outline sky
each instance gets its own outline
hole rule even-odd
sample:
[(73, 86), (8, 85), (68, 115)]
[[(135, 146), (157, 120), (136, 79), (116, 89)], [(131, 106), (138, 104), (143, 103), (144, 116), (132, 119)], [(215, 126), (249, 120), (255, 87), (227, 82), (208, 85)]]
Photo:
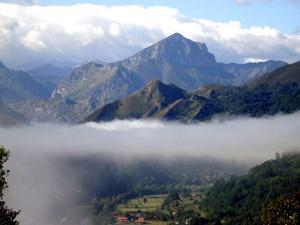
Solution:
[(38, 4), (47, 5), (69, 5), (79, 3), (92, 3), (110, 6), (115, 5), (134, 5), (132, 4), (147, 6), (145, 7), (159, 5), (172, 7), (178, 9), (184, 15), (188, 17), (201, 18), (222, 22), (227, 22), (233, 20), (239, 20), (245, 27), (256, 26), (269, 26), (280, 30), (287, 33), (291, 33), (300, 32), (300, 0), (281, 0), (277, 1), (263, 0), (204, 0), (189, 0), (185, 1), (181, 0), (116, 0), (91, 0), (87, 1), (69, 0), (68, 1), (64, 0), (40, 0)]
[(109, 62), (125, 58), (175, 32), (181, 33), (192, 40), (206, 43), (210, 52), (214, 54), (219, 62), (240, 62), (262, 61), (272, 59), (285, 61), (291, 63), (300, 60), (300, 0), (185, 0), (142, 0), (138, 1), (120, 0), (59, 0), (1, 0), (0, 5), (0, 61), (12, 66), (33, 61), (46, 61), (50, 62), (59, 61), (84, 61), (99, 60)]

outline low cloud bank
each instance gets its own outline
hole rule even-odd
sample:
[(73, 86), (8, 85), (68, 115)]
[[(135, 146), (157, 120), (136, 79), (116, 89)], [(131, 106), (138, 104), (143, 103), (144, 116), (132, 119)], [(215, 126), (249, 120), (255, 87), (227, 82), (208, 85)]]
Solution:
[(228, 121), (215, 121), (190, 125), (153, 121), (116, 121), (104, 123), (91, 123), (73, 126), (46, 124), (37, 124), (28, 127), (14, 128), (0, 128), (0, 143), (11, 151), (11, 156), (8, 166), (11, 171), (9, 178), (10, 189), (8, 195), (9, 206), (22, 210), (20, 217), (22, 225), (36, 224), (47, 225), (58, 225), (50, 219), (56, 212), (49, 213), (49, 207), (55, 205), (57, 212), (61, 208), (66, 208), (80, 196), (77, 180), (73, 179), (74, 173), (68, 173), (68, 169), (58, 158), (66, 158), (105, 155), (116, 160), (129, 160), (136, 157), (145, 159), (155, 156), (165, 160), (183, 157), (202, 158), (239, 162), (249, 166), (273, 158), (276, 152), (283, 152), (299, 149), (300, 143), (299, 135), (300, 131), (300, 112), (294, 114), (263, 118), (238, 118)]
[(142, 120), (136, 121), (117, 121), (101, 123), (90, 123), (81, 125), (73, 126), (46, 124), (38, 124), (28, 127), (6, 129), (0, 129), (0, 143), (12, 151), (12, 157), (16, 157), (20, 152), (36, 154), (71, 154), (106, 153), (127, 156), (136, 155), (140, 156), (158, 154), (167, 157), (177, 155), (205, 156), (223, 159), (247, 160), (265, 160), (271, 158), (275, 152), (279, 152), (296, 149), (300, 146), (299, 134), (300, 130), (300, 112), (289, 115), (279, 115), (274, 117), (258, 118), (238, 118), (227, 121), (220, 121), (216, 120), (208, 123), (202, 123), (191, 125), (187, 125), (169, 122), (149, 121)]

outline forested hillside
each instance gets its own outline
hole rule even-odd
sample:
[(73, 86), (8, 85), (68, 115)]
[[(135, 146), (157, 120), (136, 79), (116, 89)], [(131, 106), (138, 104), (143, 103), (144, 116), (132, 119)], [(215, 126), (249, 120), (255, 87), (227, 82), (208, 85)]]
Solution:
[(268, 225), (295, 225), (300, 223), (300, 152), (293, 154), (286, 154), (281, 157), (277, 154), (277, 159), (268, 161), (250, 170), (249, 174), (241, 177), (234, 177), (227, 181), (223, 180), (218, 181), (208, 192), (206, 198), (201, 204), (206, 211), (208, 216), (211, 220), (220, 221), (224, 224), (255, 225), (263, 224)]

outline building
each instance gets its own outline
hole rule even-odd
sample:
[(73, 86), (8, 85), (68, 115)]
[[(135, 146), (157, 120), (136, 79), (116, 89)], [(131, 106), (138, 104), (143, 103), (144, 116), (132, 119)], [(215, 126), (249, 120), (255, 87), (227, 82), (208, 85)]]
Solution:
[(135, 222), (138, 223), (145, 223), (145, 216), (141, 213), (137, 213), (135, 217)]
[(127, 223), (128, 221), (128, 217), (124, 216), (117, 216), (116, 218), (116, 222), (119, 224)]

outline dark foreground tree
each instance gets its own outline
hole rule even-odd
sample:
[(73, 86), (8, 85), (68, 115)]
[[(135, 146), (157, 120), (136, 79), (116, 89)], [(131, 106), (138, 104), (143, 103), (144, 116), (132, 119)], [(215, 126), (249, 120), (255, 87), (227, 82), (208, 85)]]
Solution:
[(8, 208), (3, 198), (4, 196), (4, 192), (7, 188), (6, 176), (8, 175), (9, 171), (4, 168), (4, 165), (7, 160), (8, 160), (9, 154), (9, 153), (4, 147), (0, 146), (0, 225), (15, 225), (20, 224), (16, 221), (16, 217), (20, 213)]
[(281, 195), (275, 199), (270, 201), (269, 202), (263, 209), (262, 212), (262, 221), (264, 225), (296, 225), (300, 224), (300, 205), (299, 194), (289, 194), (287, 195)]

